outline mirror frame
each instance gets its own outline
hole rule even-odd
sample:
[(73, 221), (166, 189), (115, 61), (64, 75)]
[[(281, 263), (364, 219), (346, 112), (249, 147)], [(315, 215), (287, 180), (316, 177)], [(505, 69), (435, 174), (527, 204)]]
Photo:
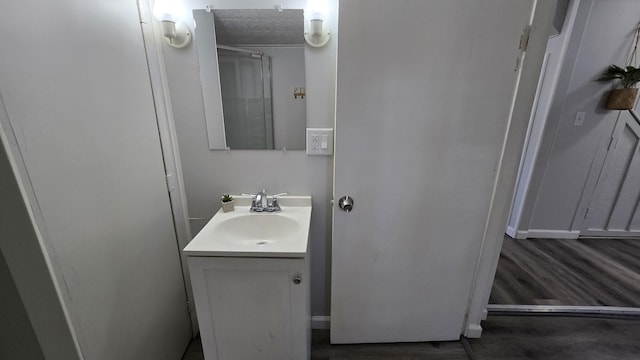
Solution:
[[(224, 125), (224, 116), (222, 104), (221, 87), (219, 75), (219, 68), (216, 45), (216, 40), (215, 25), (213, 21), (213, 13), (205, 9), (193, 9), (193, 15), (196, 26), (203, 30), (197, 32), (195, 38), (201, 83), (208, 142), (210, 150), (229, 150), (226, 143), (226, 137)], [(203, 63), (213, 64), (211, 66), (202, 66)]]

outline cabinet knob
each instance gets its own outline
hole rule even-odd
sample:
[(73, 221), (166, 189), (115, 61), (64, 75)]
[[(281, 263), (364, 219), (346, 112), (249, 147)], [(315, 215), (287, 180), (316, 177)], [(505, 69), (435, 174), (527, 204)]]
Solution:
[(294, 276), (293, 279), (293, 283), (296, 284), (300, 284), (302, 279), (301, 278), (300, 276)]

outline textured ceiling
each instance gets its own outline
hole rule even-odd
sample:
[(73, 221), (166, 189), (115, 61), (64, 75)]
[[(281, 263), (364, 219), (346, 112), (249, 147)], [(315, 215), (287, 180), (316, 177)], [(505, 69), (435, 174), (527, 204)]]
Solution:
[(217, 43), (223, 45), (283, 45), (304, 44), (304, 33), (303, 10), (287, 9), (282, 11), (265, 9), (257, 10), (249, 10), (243, 9), (233, 10), (213, 9)]

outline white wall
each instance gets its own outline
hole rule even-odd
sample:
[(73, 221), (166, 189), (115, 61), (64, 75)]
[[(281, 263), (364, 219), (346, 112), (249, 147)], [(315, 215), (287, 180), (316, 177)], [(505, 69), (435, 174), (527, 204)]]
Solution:
[[(219, 198), (222, 193), (256, 192), (264, 188), (270, 193), (287, 191), (291, 194), (312, 195), (313, 207), (311, 230), (312, 314), (317, 315), (329, 315), (329, 265), (333, 158), (321, 156), (306, 156), (304, 151), (210, 151), (208, 145), (196, 49), (193, 45), (179, 51), (163, 44), (164, 55), (187, 196), (189, 214), (191, 218), (209, 219), (220, 207)], [(330, 15), (326, 23), (331, 28), (332, 38), (326, 46), (320, 49), (305, 47), (306, 74), (306, 114), (308, 127), (333, 127), (335, 106), (335, 78), (337, 35), (337, 5), (335, 1), (330, 1)], [(305, 8), (305, 0), (294, 0), (273, 2), (256, 0), (246, 1), (219, 0), (215, 1), (186, 0), (182, 2), (187, 9), (204, 9), (206, 5), (212, 5), (216, 8), (265, 8), (272, 9), (279, 3), (285, 8)], [(207, 220), (192, 220), (191, 227), (194, 235), (203, 227)]]
[[(8, 116), (0, 122), (2, 129), (14, 137), (13, 154), (25, 162), (20, 174), (24, 185), (32, 189), (27, 197), (47, 253), (40, 256), (49, 258), (66, 305), (84, 357), (88, 359), (175, 359), (181, 356), (191, 336), (182, 277), (166, 184), (153, 102), (136, 0), (100, 1), (60, 0), (54, 6), (43, 0), (0, 2), (0, 48), (7, 49), (0, 57), (0, 93)], [(8, 253), (2, 249), (9, 267), (40, 265), (33, 260), (17, 262), (20, 252)], [(2, 239), (2, 246), (19, 246), (20, 232), (16, 238)], [(40, 339), (46, 358), (73, 359), (72, 355), (48, 356)], [(42, 300), (47, 306), (53, 303), (43, 287)], [(34, 286), (20, 279), (17, 288)], [(37, 335), (42, 327), (34, 323), (34, 329)]]
[[(608, 145), (606, 139), (610, 134), (619, 112), (604, 110), (603, 105), (611, 85), (594, 81), (612, 63), (624, 65), (631, 48), (631, 44), (640, 11), (640, 2), (632, 0), (616, 0), (604, 1), (582, 0), (579, 8), (575, 25), (557, 87), (555, 99), (552, 104), (539, 153), (524, 207), (519, 231), (549, 230), (558, 233), (579, 230), (579, 224), (574, 224), (574, 220), (591, 165), (597, 152)], [(572, 126), (577, 111), (586, 112), (584, 127)]]

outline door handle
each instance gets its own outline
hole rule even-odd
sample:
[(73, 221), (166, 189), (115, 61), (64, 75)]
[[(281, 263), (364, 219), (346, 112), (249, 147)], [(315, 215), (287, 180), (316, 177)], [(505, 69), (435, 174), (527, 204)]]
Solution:
[(353, 209), (354, 203), (354, 199), (347, 195), (342, 197), (339, 200), (339, 206), (343, 211), (347, 212), (351, 212)]

